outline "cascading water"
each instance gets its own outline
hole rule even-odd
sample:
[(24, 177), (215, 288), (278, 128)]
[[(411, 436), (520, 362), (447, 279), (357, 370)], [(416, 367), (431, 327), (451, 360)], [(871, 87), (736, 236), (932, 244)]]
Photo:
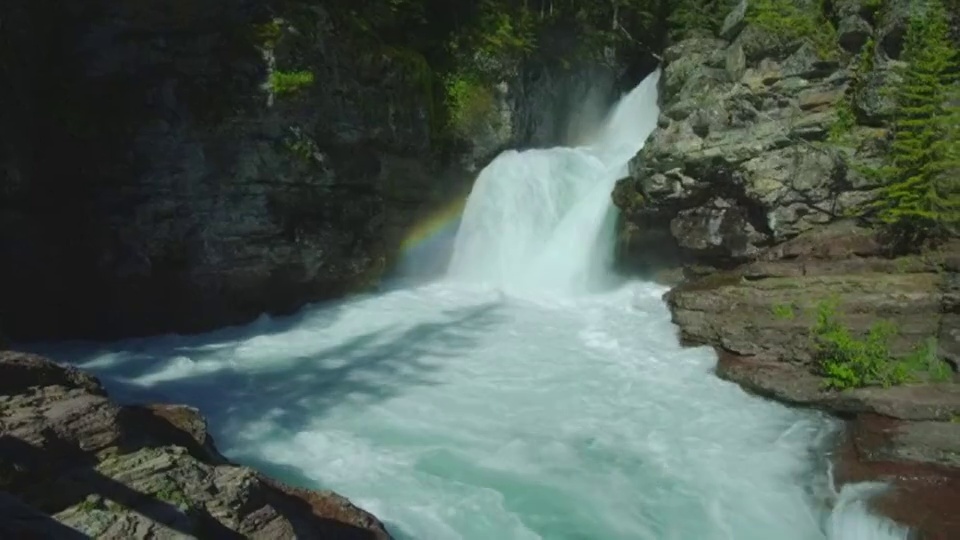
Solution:
[(817, 455), (835, 426), (825, 417), (754, 398), (711, 374), (716, 358), (708, 349), (681, 349), (659, 286), (636, 282), (595, 290), (610, 254), (611, 187), (654, 126), (657, 115), (655, 73), (621, 101), (591, 146), (504, 153), (482, 172), (468, 203), (447, 280), (306, 310), (299, 315), (198, 336), (170, 336), (100, 345), (53, 345), (41, 351), (79, 363), (99, 374), (116, 397), (138, 400), (162, 399), (193, 404), (205, 412), (218, 445), (229, 456), (296, 483), (336, 490), (382, 518), (399, 539), (698, 540), (862, 540), (906, 538), (906, 532), (870, 514), (863, 505), (865, 487), (832, 494)]
[(504, 152), (482, 171), (469, 198), (457, 239), (449, 273), (452, 278), (478, 281), (502, 287), (511, 292), (536, 290), (554, 292), (575, 292), (587, 290), (603, 277), (609, 266), (613, 246), (611, 193), (615, 182), (626, 175), (628, 162), (639, 150), (656, 125), (658, 110), (656, 105), (658, 72), (650, 76), (618, 103), (593, 144), (581, 147)]

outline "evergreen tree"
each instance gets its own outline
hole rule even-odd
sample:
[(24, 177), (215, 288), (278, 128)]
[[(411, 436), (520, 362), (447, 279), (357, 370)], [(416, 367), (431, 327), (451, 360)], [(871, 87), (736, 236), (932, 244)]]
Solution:
[(948, 18), (942, 0), (917, 0), (914, 5), (905, 39), (902, 57), (904, 64), (899, 70), (900, 81), (893, 90), (897, 105), (893, 129), (893, 141), (888, 165), (882, 172), (887, 184), (882, 188), (880, 200), (874, 205), (881, 220), (890, 226), (902, 240), (915, 241), (922, 237), (955, 231), (960, 219), (960, 179), (960, 94), (955, 85), (955, 72), (957, 68), (957, 53), (950, 43)]

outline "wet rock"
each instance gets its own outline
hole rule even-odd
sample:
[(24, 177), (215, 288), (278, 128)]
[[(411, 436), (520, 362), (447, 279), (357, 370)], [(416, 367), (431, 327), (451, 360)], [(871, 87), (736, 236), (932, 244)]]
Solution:
[(835, 456), (838, 484), (870, 480), (891, 481), (893, 488), (872, 502), (880, 512), (916, 529), (921, 538), (952, 539), (960, 529), (955, 513), (941, 499), (956, 501), (960, 491), (960, 386), (955, 379), (942, 382), (925, 381), (921, 372), (915, 382), (887, 388), (871, 387), (839, 391), (826, 389), (813, 358), (809, 328), (814, 324), (816, 304), (825, 299), (837, 299), (839, 317), (854, 336), (863, 338), (878, 319), (890, 320), (899, 332), (891, 344), (894, 354), (907, 354), (918, 344), (935, 336), (939, 344), (941, 357), (956, 364), (957, 304), (958, 275), (954, 263), (960, 253), (960, 241), (953, 240), (920, 254), (894, 256), (874, 232), (847, 221), (839, 221), (804, 233), (766, 249), (734, 269), (695, 276), (689, 271), (686, 280), (665, 295), (683, 339), (690, 344), (713, 345), (718, 351), (717, 375), (761, 396), (798, 406), (816, 408), (852, 420), (846, 441)]
[[(893, 461), (908, 461), (929, 462), (947, 466), (959, 465), (951, 453), (928, 447), (923, 435), (938, 430), (937, 426), (946, 426), (960, 416), (960, 385), (946, 383), (938, 384), (913, 384), (888, 388), (863, 388), (840, 392), (824, 389), (822, 378), (803, 366), (781, 361), (773, 361), (759, 357), (743, 357), (722, 351), (717, 367), (718, 376), (736, 383), (756, 394), (789, 404), (820, 409), (842, 415), (875, 414), (907, 421), (902, 425), (914, 435), (899, 440), (899, 458)], [(960, 447), (960, 436), (952, 432), (938, 444), (951, 444), (954, 451)]]
[(924, 540), (949, 540), (960, 536), (960, 521), (955, 510), (960, 501), (960, 475), (955, 467), (945, 467), (937, 462), (954, 462), (956, 454), (950, 448), (957, 448), (957, 424), (944, 422), (905, 422), (877, 415), (860, 415), (850, 423), (844, 439), (833, 456), (835, 479), (840, 484), (868, 481), (883, 481), (892, 487), (870, 501), (876, 511), (912, 528), (912, 537)]
[(57, 364), (37, 356), (5, 351), (0, 354), (0, 381), (15, 377), (18, 384), (4, 387), (0, 401), (4, 413), (0, 426), (0, 488), (19, 499), (19, 505), (6, 504), (0, 496), (0, 523), (20, 523), (24, 504), (54, 517), (57, 521), (86, 536), (100, 538), (306, 538), (389, 539), (380, 521), (332, 492), (297, 489), (267, 478), (252, 469), (232, 464), (217, 451), (197, 410), (177, 405), (122, 407), (110, 401), (96, 380), (73, 368)]

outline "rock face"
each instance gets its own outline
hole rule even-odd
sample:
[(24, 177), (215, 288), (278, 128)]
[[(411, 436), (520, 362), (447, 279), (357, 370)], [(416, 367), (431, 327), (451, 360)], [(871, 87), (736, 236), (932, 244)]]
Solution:
[[(621, 211), (620, 256), (624, 268), (645, 273), (666, 269), (679, 284), (665, 296), (684, 342), (713, 345), (720, 355), (716, 374), (762, 396), (799, 406), (820, 408), (849, 420), (849, 430), (834, 454), (837, 484), (868, 480), (892, 481), (894, 488), (872, 502), (879, 511), (914, 528), (920, 539), (960, 538), (955, 506), (960, 497), (960, 431), (956, 427), (960, 414), (958, 285), (960, 278), (960, 240), (953, 239), (933, 249), (909, 255), (896, 251), (845, 216), (873, 197), (876, 186), (861, 170), (879, 163), (892, 106), (884, 91), (901, 50), (909, 2), (891, 1), (878, 13), (874, 3), (846, 0), (829, 3), (835, 47), (826, 55), (823, 41), (772, 34), (751, 19), (749, 0), (729, 14), (717, 38), (696, 37), (675, 44), (665, 51), (659, 126), (612, 195)], [(840, 392), (826, 389), (814, 359), (810, 332), (819, 302), (836, 300), (839, 318), (855, 337), (863, 337), (878, 319), (888, 319), (898, 331), (891, 345), (894, 353), (904, 353), (925, 340), (936, 339), (938, 356), (952, 368), (945, 382), (921, 375), (912, 383), (891, 388), (871, 387)]]
[[(666, 299), (685, 342), (714, 345), (720, 355), (716, 374), (762, 396), (794, 405), (819, 408), (850, 419), (850, 432), (835, 457), (838, 483), (871, 480), (892, 481), (897, 488), (873, 502), (887, 515), (915, 528), (926, 539), (960, 538), (960, 524), (952, 505), (960, 492), (960, 431), (956, 422), (960, 415), (960, 386), (956, 380), (941, 382), (918, 382), (887, 388), (871, 387), (841, 391), (826, 390), (813, 360), (810, 333), (818, 301), (833, 298), (839, 301), (840, 318), (855, 336), (864, 336), (872, 324), (881, 318), (891, 321), (899, 332), (892, 344), (894, 352), (907, 352), (911, 347), (933, 337), (939, 342), (939, 355), (957, 369), (957, 281), (960, 274), (960, 241), (953, 241), (932, 252), (896, 258), (888, 257), (872, 232), (842, 221), (810, 231), (760, 253), (753, 262), (686, 282), (668, 292)], [(780, 306), (789, 306), (789, 312), (777, 311)]]
[(564, 122), (546, 122), (558, 107), (583, 101), (585, 89), (602, 74), (612, 98), (619, 68), (590, 63), (563, 71), (543, 66), (503, 66), (494, 128), (478, 131), (465, 148), (448, 146), (438, 133), (437, 92), (444, 92), (421, 54), (383, 44), (336, 2), (270, 2), (213, 0), (133, 3), (99, 0), (64, 6), (48, 0), (11, 0), (0, 7), (2, 30), (0, 103), (0, 259), (16, 263), (0, 265), (0, 327), (13, 338), (111, 337), (172, 331), (197, 331), (249, 320), (263, 312), (286, 313), (306, 304), (374, 284), (398, 255), (402, 239), (413, 224), (466, 194), (478, 167), (503, 147), (530, 142), (546, 145), (558, 142)]
[[(889, 105), (881, 96), (900, 49), (872, 48), (865, 40), (872, 37), (878, 44), (904, 28), (893, 10), (881, 21), (868, 5), (855, 0), (833, 3), (833, 12), (826, 14), (839, 26), (836, 47), (827, 52), (802, 37), (791, 41), (749, 21), (746, 1), (732, 13), (725, 24), (722, 38), (693, 38), (676, 43), (665, 51), (660, 126), (631, 165), (630, 177), (618, 183), (613, 201), (624, 212), (620, 234), (622, 263), (636, 271), (654, 266), (692, 264), (725, 269), (752, 259), (764, 248), (841, 218), (856, 206), (872, 199), (873, 182), (862, 174), (860, 165), (876, 164)], [(856, 116), (856, 122), (844, 127), (845, 114)], [(660, 260), (651, 260), (649, 253), (656, 252)]]
[(390, 537), (377, 519), (332, 492), (316, 492), (294, 488), (269, 479), (248, 468), (233, 465), (218, 453), (206, 431), (205, 421), (194, 408), (176, 405), (120, 407), (109, 400), (96, 378), (37, 356), (0, 351), (0, 407), (4, 411), (0, 429), (0, 533), (5, 537), (84, 538), (325, 538), (386, 539)]

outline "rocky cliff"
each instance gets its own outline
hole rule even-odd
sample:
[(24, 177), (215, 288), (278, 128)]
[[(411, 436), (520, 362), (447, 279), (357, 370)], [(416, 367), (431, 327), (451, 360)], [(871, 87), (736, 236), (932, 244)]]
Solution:
[[(103, 0), (64, 5), (46, 0), (15, 0), (0, 7), (0, 69), (0, 260), (0, 328), (16, 338), (105, 337), (173, 331), (196, 331), (247, 320), (263, 312), (289, 312), (299, 306), (375, 284), (396, 257), (403, 236), (413, 223), (467, 192), (475, 171), (496, 152), (512, 144), (555, 144), (564, 135), (565, 120), (549, 121), (557, 110), (582, 101), (599, 80), (606, 81), (599, 101), (612, 100), (631, 61), (611, 50), (608, 63), (597, 55), (565, 64), (545, 62), (546, 50), (528, 51), (523, 60), (484, 59), (489, 65), (485, 109), (468, 137), (449, 137), (440, 71), (455, 72), (454, 58), (426, 58), (424, 50), (444, 51), (454, 16), (469, 17), (469, 5), (419, 2), (437, 12), (398, 22), (393, 10), (417, 3), (304, 1), (156, 0), (132, 3)], [(576, 27), (564, 39), (578, 41)]]
[[(624, 214), (621, 241), (623, 260), (638, 270), (645, 265), (686, 264), (725, 269), (753, 258), (760, 250), (841, 218), (855, 207), (870, 200), (876, 187), (858, 166), (877, 162), (891, 105), (882, 91), (897, 60), (906, 22), (902, 2), (890, 2), (891, 8), (880, 11), (876, 2), (834, 1), (832, 11), (805, 21), (809, 24), (836, 25), (836, 33), (791, 36), (782, 29), (751, 21), (745, 1), (727, 17), (720, 37), (700, 37), (677, 42), (665, 52), (660, 128), (632, 163), (631, 177), (619, 183), (613, 198)], [(670, 260), (652, 261), (646, 255), (653, 250)], [(845, 126), (848, 107), (856, 120)], [(820, 13), (814, 1), (806, 13)], [(805, 19), (784, 23), (800, 25)]]
[(249, 468), (234, 465), (218, 453), (201, 417), (195, 409), (177, 405), (119, 406), (111, 402), (95, 377), (37, 356), (0, 351), (0, 408), (3, 412), (0, 428), (0, 536), (12, 538), (313, 538), (386, 539), (390, 537), (378, 520), (332, 492), (316, 492), (291, 487), (265, 477)]
[[(821, 408), (850, 420), (850, 429), (834, 456), (838, 481), (891, 480), (895, 488), (874, 502), (884, 513), (914, 527), (923, 539), (960, 537), (960, 525), (952, 508), (960, 491), (958, 471), (960, 395), (955, 374), (960, 356), (960, 326), (956, 289), (960, 273), (960, 243), (954, 238), (931, 248), (905, 250), (851, 219), (863, 205), (878, 197), (878, 181), (864, 172), (879, 164), (888, 145), (893, 104), (886, 89), (896, 79), (910, 2), (842, 0), (824, 4), (816, 2), (782, 14), (783, 28), (759, 9), (772, 3), (745, 1), (732, 10), (717, 35), (700, 35), (675, 43), (665, 51), (659, 128), (631, 165), (630, 177), (619, 182), (612, 198), (621, 211), (620, 260), (625, 269), (655, 275), (679, 284), (665, 297), (686, 343), (714, 345), (720, 356), (717, 374), (759, 394), (791, 404)], [(895, 355), (907, 354), (920, 343), (937, 343), (928, 361), (946, 362), (946, 376), (933, 377), (920, 369), (904, 386), (827, 390), (812, 334), (820, 304), (834, 301), (838, 319), (854, 339), (868, 335), (878, 319), (886, 321), (897, 331), (890, 344)]]

